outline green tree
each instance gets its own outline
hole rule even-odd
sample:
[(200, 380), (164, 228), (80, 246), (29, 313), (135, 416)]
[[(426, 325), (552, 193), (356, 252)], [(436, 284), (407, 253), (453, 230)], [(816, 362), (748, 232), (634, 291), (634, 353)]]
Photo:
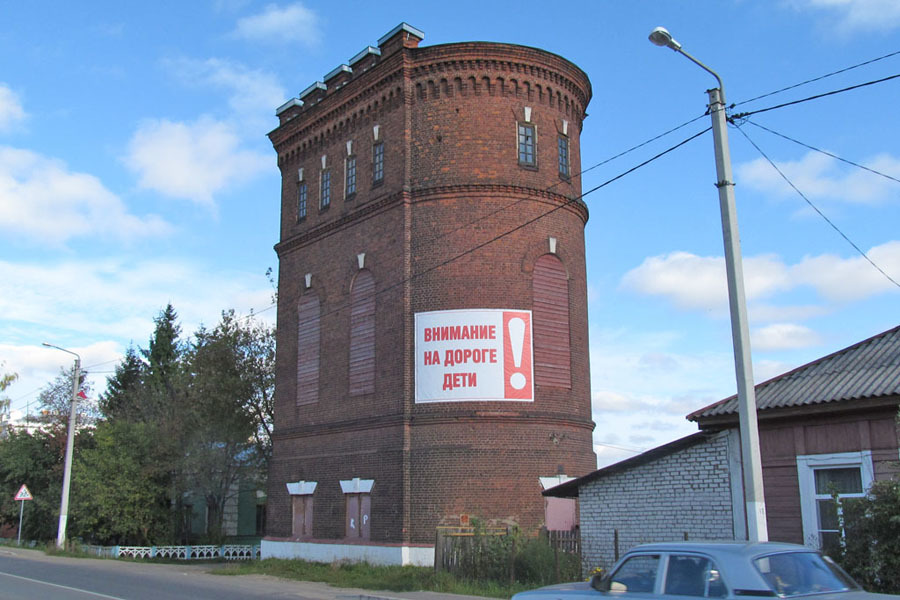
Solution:
[(75, 517), (71, 525), (72, 531), (84, 539), (103, 544), (143, 545), (169, 542), (172, 536), (172, 526), (168, 492), (169, 473), (157, 450), (155, 442), (155, 428), (149, 424), (117, 420), (99, 424), (94, 433), (94, 446), (81, 451), (74, 471), (72, 507)]
[(22, 484), (27, 485), (34, 498), (25, 509), (22, 533), (23, 539), (43, 540), (55, 538), (62, 481), (62, 461), (65, 439), (46, 431), (37, 431), (32, 435), (25, 431), (12, 431), (0, 444), (0, 523), (17, 527), (20, 506), (13, 498)]
[[(11, 400), (5, 396), (0, 396), (0, 440), (7, 434), (7, 428), (10, 417)], [(15, 382), (18, 377), (17, 373), (3, 373), (0, 376), (0, 393), (5, 392), (6, 389)], [(4, 367), (5, 363), (0, 362), (0, 370)]]
[(842, 551), (839, 562), (866, 590), (891, 594), (900, 594), (900, 479), (878, 481), (873, 484), (864, 498), (842, 499), (841, 504), (844, 517), (846, 546)]
[(146, 366), (134, 347), (130, 346), (127, 350), (122, 362), (116, 366), (114, 374), (107, 378), (106, 392), (100, 395), (98, 404), (102, 416), (108, 420), (137, 420), (140, 416), (141, 412), (138, 407), (143, 389), (143, 384), (146, 373)]
[(223, 516), (226, 502), (237, 494), (240, 480), (259, 476), (265, 462), (266, 445), (260, 432), (268, 423), (258, 417), (261, 403), (268, 399), (268, 390), (260, 391), (260, 369), (267, 359), (256, 355), (261, 351), (257, 335), (260, 330), (244, 327), (231, 310), (223, 313), (220, 323), (212, 331), (202, 328), (197, 332), (189, 357), (191, 377), (190, 400), (198, 418), (193, 428), (193, 435), (184, 458), (188, 480), (194, 493), (203, 497), (206, 503), (208, 535), (213, 541), (223, 538)]
[[(35, 420), (40, 423), (53, 427), (67, 427), (73, 396), (74, 365), (67, 369), (61, 368), (59, 373), (55, 379), (47, 384), (39, 393), (38, 400), (40, 407), (40, 414)], [(76, 409), (76, 427), (80, 428), (93, 426), (99, 416), (99, 411), (96, 404), (90, 400), (92, 393), (92, 385), (86, 378), (87, 373), (83, 370), (80, 374), (80, 384), (79, 388), (87, 398), (79, 397)]]

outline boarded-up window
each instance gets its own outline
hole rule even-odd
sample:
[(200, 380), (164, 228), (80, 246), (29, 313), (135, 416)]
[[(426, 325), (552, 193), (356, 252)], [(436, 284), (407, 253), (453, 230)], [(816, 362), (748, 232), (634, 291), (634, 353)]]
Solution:
[(292, 535), (295, 537), (312, 537), (313, 511), (313, 496), (311, 495), (292, 495)]
[(373, 394), (375, 390), (375, 281), (370, 271), (363, 269), (358, 272), (351, 288), (351, 298), (349, 368), (349, 395)]
[(345, 494), (346, 502), (346, 537), (366, 540), (370, 539), (370, 529), (371, 495), (368, 493), (351, 493)]
[(533, 307), (534, 365), (535, 381), (537, 385), (571, 388), (569, 305), (568, 282), (565, 268), (559, 259), (553, 255), (547, 254), (540, 257), (535, 264), (533, 276)]
[(307, 294), (300, 301), (298, 312), (298, 344), (297, 367), (297, 405), (318, 402), (319, 380), (320, 342), (320, 306), (318, 298), (313, 294)]

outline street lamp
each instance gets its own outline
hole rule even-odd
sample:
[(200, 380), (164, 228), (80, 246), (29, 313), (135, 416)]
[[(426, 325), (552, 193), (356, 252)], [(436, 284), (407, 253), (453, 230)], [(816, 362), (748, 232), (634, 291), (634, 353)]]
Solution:
[(727, 134), (724, 87), (718, 74), (686, 52), (664, 27), (656, 27), (648, 37), (656, 46), (667, 47), (681, 54), (715, 77), (719, 87), (708, 90), (709, 104), (714, 141), (717, 178), (722, 224), (738, 398), (745, 501), (748, 529), (748, 539), (752, 541), (764, 541), (768, 539), (757, 421), (755, 390), (753, 380), (750, 345), (740, 246)]
[(63, 485), (61, 499), (57, 539), (57, 548), (63, 548), (65, 544), (67, 519), (73, 455), (76, 414), (76, 409), (79, 389), (81, 360), (78, 354), (69, 350), (44, 342), (43, 346), (56, 349), (74, 355), (75, 358), (73, 388), (68, 425), (68, 431), (65, 458)]

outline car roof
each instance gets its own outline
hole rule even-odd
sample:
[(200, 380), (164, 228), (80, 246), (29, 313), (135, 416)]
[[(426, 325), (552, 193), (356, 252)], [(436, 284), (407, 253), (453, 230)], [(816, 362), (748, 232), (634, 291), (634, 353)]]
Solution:
[(701, 553), (711, 558), (719, 569), (726, 584), (733, 590), (768, 590), (769, 586), (755, 568), (748, 568), (753, 559), (762, 556), (786, 552), (816, 552), (806, 546), (777, 542), (701, 542), (667, 542), (644, 544), (631, 548), (622, 558), (639, 553)]

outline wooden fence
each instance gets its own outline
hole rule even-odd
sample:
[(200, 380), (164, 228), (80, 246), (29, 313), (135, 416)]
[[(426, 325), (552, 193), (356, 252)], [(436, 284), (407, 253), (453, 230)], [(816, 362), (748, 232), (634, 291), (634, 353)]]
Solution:
[[(436, 531), (434, 568), (436, 572), (448, 572), (459, 577), (477, 580), (516, 581), (516, 563), (522, 546), (534, 539), (517, 535), (507, 527), (438, 527)], [(580, 569), (581, 548), (579, 531), (542, 531), (538, 538), (544, 540), (553, 551), (553, 582), (561, 582), (561, 561), (570, 556), (576, 557)]]

